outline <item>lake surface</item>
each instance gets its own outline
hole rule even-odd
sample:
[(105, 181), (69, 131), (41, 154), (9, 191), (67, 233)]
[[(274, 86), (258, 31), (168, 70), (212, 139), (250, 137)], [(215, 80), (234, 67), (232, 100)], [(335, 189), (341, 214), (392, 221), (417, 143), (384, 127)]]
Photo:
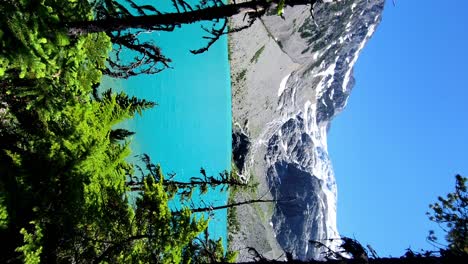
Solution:
[[(207, 34), (200, 29), (200, 24), (188, 25), (169, 33), (161, 32), (145, 34), (145, 38), (153, 39), (156, 44), (161, 47), (163, 54), (172, 59), (171, 67), (158, 74), (133, 77), (119, 83), (120, 88), (125, 90), (128, 94), (156, 102), (157, 106), (126, 124), (131, 130), (136, 132), (131, 145), (133, 154), (145, 153), (150, 155), (154, 164), (160, 164), (165, 173), (176, 172), (178, 180), (187, 180), (191, 177), (201, 175), (199, 171), (202, 166), (209, 175), (215, 175), (225, 170), (230, 170), (231, 158), (231, 103), (230, 78), (226, 35), (218, 41), (205, 53), (198, 55), (191, 54), (189, 50), (202, 48), (206, 43), (206, 39), (201, 38)], [(211, 221), (209, 229), (210, 236), (213, 240), (222, 237), (226, 246), (227, 228), (226, 210), (218, 210)], [(214, 206), (225, 204), (227, 200), (227, 194), (216, 191), (209, 193), (205, 200)], [(203, 25), (210, 26), (211, 22)]]

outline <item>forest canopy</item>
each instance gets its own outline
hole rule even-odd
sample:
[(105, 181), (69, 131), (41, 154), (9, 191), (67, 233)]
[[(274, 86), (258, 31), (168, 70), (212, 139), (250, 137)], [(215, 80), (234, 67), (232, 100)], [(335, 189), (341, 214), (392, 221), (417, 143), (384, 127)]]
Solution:
[[(205, 263), (209, 261), (231, 261), (235, 255), (224, 251), (221, 239), (213, 241), (207, 237), (207, 217), (193, 214), (189, 201), (193, 192), (202, 193), (209, 188), (235, 182), (227, 171), (215, 177), (204, 174), (187, 182), (179, 182), (165, 176), (160, 167), (151, 163), (149, 157), (143, 155), (140, 164), (129, 163), (129, 136), (134, 133), (116, 125), (152, 107), (156, 103), (108, 90), (100, 92), (99, 86), (105, 73), (109, 73), (109, 57), (113, 46), (112, 37), (108, 32), (90, 33), (72, 37), (62, 26), (64, 21), (83, 21), (95, 18), (92, 4), (85, 0), (53, 1), (1, 1), (0, 6), (0, 134), (0, 242), (4, 247), (0, 263), (175, 263)], [(171, 199), (181, 199), (181, 208), (175, 211), (167, 205)]]

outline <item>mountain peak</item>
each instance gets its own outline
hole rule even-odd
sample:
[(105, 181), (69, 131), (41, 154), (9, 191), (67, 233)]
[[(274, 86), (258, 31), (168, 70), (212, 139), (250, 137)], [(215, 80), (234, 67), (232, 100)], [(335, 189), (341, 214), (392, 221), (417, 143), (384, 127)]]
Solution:
[[(359, 54), (380, 23), (384, 1), (351, 0), (347, 1), (325, 1), (314, 6), (313, 17), (309, 6), (297, 6), (285, 9), (284, 19), (272, 14), (254, 23), (251, 28), (231, 36), (230, 47), (233, 111), (233, 138), (244, 138), (244, 144), (233, 145), (234, 157), (242, 156), (241, 173), (246, 178), (260, 183), (256, 194), (236, 194), (236, 199), (257, 196), (273, 197), (280, 200), (295, 200), (277, 203), (273, 206), (247, 206), (237, 209), (237, 216), (243, 224), (239, 232), (231, 234), (230, 247), (237, 250), (247, 247), (254, 247), (267, 257), (276, 258), (287, 252), (300, 259), (320, 258), (320, 251), (308, 242), (318, 241), (332, 248), (337, 246), (339, 235), (336, 226), (336, 210), (337, 188), (331, 163), (327, 151), (327, 132), (331, 121), (345, 106), (354, 83), (353, 68)], [(249, 253), (241, 251), (240, 260), (249, 260)], [(239, 17), (231, 19), (231, 24), (243, 23)], [(243, 154), (239, 156), (239, 146), (242, 146)]]

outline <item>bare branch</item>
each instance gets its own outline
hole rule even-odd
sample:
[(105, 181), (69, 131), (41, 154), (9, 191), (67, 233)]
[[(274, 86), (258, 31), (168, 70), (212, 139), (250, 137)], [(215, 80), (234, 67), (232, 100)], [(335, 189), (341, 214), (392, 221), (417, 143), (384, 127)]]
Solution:
[[(114, 34), (108, 33), (113, 43), (116, 47), (115, 54), (108, 59), (109, 66), (103, 73), (115, 78), (126, 78), (140, 74), (152, 74), (160, 72), (166, 68), (170, 68), (169, 64), (171, 60), (163, 55), (159, 47), (149, 42), (145, 42), (141, 43), (138, 36), (144, 32), (139, 31), (135, 33), (126, 33), (118, 32)], [(131, 62), (125, 63), (125, 59), (121, 57), (121, 53), (125, 48), (127, 55), (129, 50), (136, 55)], [(175, 27), (167, 27), (160, 30), (168, 31), (172, 31)]]
[[(195, 208), (191, 208), (190, 211), (193, 213), (205, 212), (209, 212), (224, 209), (235, 207), (242, 205), (258, 203), (270, 203), (274, 202), (278, 203), (283, 202), (289, 202), (295, 200), (295, 199), (284, 200), (270, 199), (263, 200), (259, 199), (255, 199), (253, 200), (248, 200), (246, 201), (233, 203), (220, 206), (211, 206)], [(181, 211), (173, 211), (175, 212), (171, 212), (176, 215), (181, 213)]]
[[(190, 24), (201, 21), (209, 21), (226, 18), (239, 14), (263, 11), (274, 5), (276, 5), (282, 0), (255, 0), (241, 3), (224, 5), (217, 5), (185, 12), (179, 12), (163, 14), (159, 14), (142, 16), (132, 16), (125, 12), (125, 17), (119, 16), (112, 16), (102, 19), (87, 21), (71, 22), (65, 23), (65, 27), (67, 28), (69, 35), (78, 35), (96, 32), (107, 32), (120, 31), (130, 29), (149, 29), (162, 26), (175, 25)], [(317, 0), (289, 0), (284, 4), (289, 6), (300, 5), (311, 5), (317, 2)]]
[[(191, 50), (189, 51), (193, 54), (199, 54), (204, 52), (208, 50), (221, 36), (225, 34), (225, 32), (227, 25), (227, 19), (225, 19), (223, 24), (221, 28), (220, 29), (216, 29), (213, 27), (209, 33), (213, 34), (212, 35), (212, 37), (203, 37), (211, 40), (206, 44), (206, 46), (197, 50)], [(207, 31), (206, 28), (205, 31)]]

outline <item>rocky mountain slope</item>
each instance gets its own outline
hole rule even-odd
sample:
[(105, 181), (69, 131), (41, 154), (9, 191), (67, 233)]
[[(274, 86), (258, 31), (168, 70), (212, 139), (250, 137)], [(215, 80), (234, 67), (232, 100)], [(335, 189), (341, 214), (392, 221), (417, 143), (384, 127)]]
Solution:
[[(245, 261), (251, 257), (246, 247), (253, 247), (266, 257), (276, 258), (287, 252), (300, 259), (319, 258), (321, 250), (314, 247), (309, 240), (319, 241), (333, 248), (337, 242), (330, 239), (339, 237), (336, 225), (337, 186), (327, 150), (327, 131), (334, 116), (344, 109), (354, 83), (353, 67), (361, 50), (374, 32), (381, 19), (384, 0), (344, 0), (340, 1), (327, 1), (315, 5), (313, 20), (309, 6), (286, 7), (283, 19), (273, 14), (256, 21), (251, 28), (230, 36), (230, 57), (231, 61), (233, 126), (233, 158), (243, 177), (260, 185), (255, 193), (235, 193), (235, 200), (243, 200), (251, 198), (276, 198), (284, 201), (273, 204), (259, 204), (240, 207), (236, 213), (241, 229), (230, 233), (230, 248), (241, 251), (240, 260)], [(241, 16), (231, 19), (231, 26), (243, 24)]]

